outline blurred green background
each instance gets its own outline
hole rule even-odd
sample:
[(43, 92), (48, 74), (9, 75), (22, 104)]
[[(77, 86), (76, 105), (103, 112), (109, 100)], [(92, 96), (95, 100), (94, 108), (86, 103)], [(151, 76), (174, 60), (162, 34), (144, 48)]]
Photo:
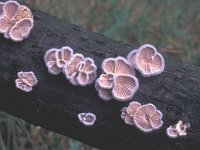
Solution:
[[(72, 23), (80, 25), (93, 31), (102, 33), (107, 36), (114, 38), (115, 40), (119, 40), (133, 44), (137, 46), (146, 43), (150, 43), (156, 46), (160, 51), (164, 52), (181, 61), (197, 65), (200, 65), (200, 0), (22, 0), (38, 8), (55, 16), (72, 22)], [(0, 113), (0, 150), (97, 150), (72, 139), (43, 129), (39, 127), (34, 127), (22, 121), (4, 113)]]

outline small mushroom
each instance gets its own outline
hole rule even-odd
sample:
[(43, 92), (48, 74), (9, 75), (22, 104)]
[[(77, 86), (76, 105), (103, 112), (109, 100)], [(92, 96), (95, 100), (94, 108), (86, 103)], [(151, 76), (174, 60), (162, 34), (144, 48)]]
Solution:
[(170, 126), (166, 129), (166, 133), (168, 137), (173, 138), (177, 138), (178, 136), (178, 134), (176, 128), (172, 126)]
[(172, 125), (167, 128), (166, 131), (167, 136), (171, 138), (183, 137), (187, 135), (187, 131), (186, 131), (190, 126), (190, 124), (188, 123), (182, 122), (184, 121), (179, 120), (178, 123), (172, 126)]
[(18, 75), (18, 79), (15, 80), (16, 87), (21, 90), (27, 92), (28, 92), (32, 91), (32, 87), (36, 85), (38, 82), (38, 81), (34, 73), (32, 72), (18, 72), (17, 77)]
[(57, 75), (62, 72), (61, 71), (61, 70), (57, 65), (56, 52), (57, 54), (58, 49), (54, 48), (53, 48), (49, 50), (45, 53), (44, 60), (44, 61), (48, 69), (48, 72), (53, 75)]
[(101, 74), (99, 78), (98, 85), (99, 83), (99, 86), (105, 89), (112, 89), (114, 85), (114, 75), (112, 74)]
[(112, 90), (112, 94), (115, 99), (119, 101), (125, 101), (131, 99), (135, 93), (138, 89), (139, 88), (139, 84), (138, 80), (135, 76), (125, 75), (127, 76), (123, 75), (119, 76), (121, 75), (117, 76), (116, 75), (114, 82), (114, 86)]
[(80, 113), (79, 115), (78, 113), (78, 118), (80, 122), (86, 126), (90, 126), (94, 125), (95, 121), (96, 121), (96, 117), (95, 114), (91, 113)]
[(141, 46), (138, 50), (135, 56), (135, 66), (138, 71), (145, 77), (149, 77), (152, 76), (157, 75), (163, 72), (165, 67), (165, 64), (163, 56), (159, 53), (157, 51), (155, 47), (149, 44), (144, 44), (146, 45)]
[(134, 125), (133, 115), (134, 117), (134, 115), (137, 111), (142, 105), (138, 102), (134, 102), (136, 101), (132, 102), (131, 102), (128, 107), (124, 107), (121, 111), (122, 111), (121, 116), (121, 117), (124, 121), (125, 123), (130, 125)]
[(20, 4), (18, 2), (14, 1), (10, 0), (12, 1), (8, 1), (3, 4), (3, 11), (1, 16), (0, 17), (0, 33), (3, 33), (5, 38), (9, 38), (16, 42), (19, 42), (27, 38), (30, 32), (33, 27), (33, 22), (34, 22), (32, 14), (29, 8), (25, 6), (20, 6)]
[(63, 72), (68, 80), (74, 85), (78, 85), (85, 86), (92, 83), (96, 78), (96, 74), (97, 68), (95, 64), (93, 59), (89, 58), (83, 58), (85, 57), (81, 54), (75, 54), (72, 58), (70, 62), (65, 65), (63, 69)]
[(112, 98), (112, 93), (110, 89), (105, 89), (100, 87), (102, 86), (99, 86), (99, 80), (96, 80), (95, 84), (95, 88), (98, 92), (99, 97), (103, 100), (108, 101), (112, 99), (113, 97)]
[(73, 50), (69, 47), (62, 47), (61, 49), (57, 50), (56, 55), (56, 62), (58, 67), (62, 69), (71, 59), (73, 55)]
[(153, 104), (148, 104), (144, 105), (138, 109), (134, 115), (134, 123), (137, 128), (144, 132), (149, 133), (147, 132), (152, 132), (154, 130), (161, 128), (163, 124), (162, 117), (162, 113), (158, 110), (156, 108)]

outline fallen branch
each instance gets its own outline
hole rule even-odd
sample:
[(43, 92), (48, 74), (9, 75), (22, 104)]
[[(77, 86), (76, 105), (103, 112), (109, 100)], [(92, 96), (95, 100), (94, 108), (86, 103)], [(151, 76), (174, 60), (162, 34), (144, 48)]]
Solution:
[[(147, 78), (143, 78), (138, 74), (140, 85), (140, 89), (130, 101), (122, 103), (114, 101), (108, 102), (103, 102), (98, 96), (93, 84), (86, 87), (73, 86), (65, 79), (64, 75), (54, 76), (49, 74), (43, 60), (43, 56), (48, 49), (55, 47), (60, 48), (67, 45), (71, 47), (76, 51), (94, 59), (99, 69), (98, 74), (100, 74), (100, 70), (101, 62), (107, 57), (126, 56), (130, 50), (134, 49), (134, 46), (115, 41), (97, 33), (93, 33), (76, 25), (57, 19), (36, 9), (32, 9), (35, 18), (35, 25), (28, 39), (18, 43), (13, 43), (12, 41), (4, 39), (0, 34), (0, 49), (1, 53), (0, 57), (1, 61), (0, 66), (0, 110), (7, 112), (32, 124), (42, 126), (42, 127), (76, 139), (95, 147), (112, 150), (120, 149), (129, 150), (127, 149), (156, 150), (179, 150), (198, 149), (200, 146), (200, 86), (200, 68), (189, 65), (185, 65), (173, 60), (166, 56), (166, 68), (163, 74), (155, 77)], [(149, 103), (153, 103), (164, 115), (163, 119), (164, 123), (163, 127), (159, 130), (148, 134), (144, 134), (134, 127), (127, 126), (120, 117), (120, 110), (130, 102), (135, 100), (144, 104)], [(29, 93), (22, 92), (15, 87), (15, 80), (18, 71), (33, 71), (38, 78), (39, 84)], [(172, 140), (167, 137), (165, 131), (169, 125), (177, 123), (179, 119), (190, 123), (191, 127), (188, 131), (188, 135), (184, 138), (180, 138)], [(92, 112), (96, 114), (97, 120), (93, 127), (85, 127), (78, 120), (77, 115), (82, 112)]]

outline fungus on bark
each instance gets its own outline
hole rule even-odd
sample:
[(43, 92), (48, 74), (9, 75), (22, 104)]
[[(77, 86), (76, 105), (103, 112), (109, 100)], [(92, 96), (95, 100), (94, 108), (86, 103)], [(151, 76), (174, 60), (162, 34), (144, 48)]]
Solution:
[(122, 112), (121, 115), (122, 120), (123, 119), (125, 123), (130, 125), (134, 125), (133, 115), (134, 117), (134, 115), (137, 111), (142, 105), (138, 102), (136, 102), (134, 101), (130, 103), (128, 107), (124, 107), (121, 111)]
[[(139, 84), (137, 78), (135, 77), (135, 73), (133, 68), (132, 68), (130, 63), (125, 59), (122, 57), (119, 57), (115, 58), (109, 58), (105, 59), (102, 63), (102, 66), (103, 74), (101, 74), (96, 83), (100, 88), (96, 88), (99, 94), (101, 98), (104, 97), (99, 92), (102, 92), (102, 88), (106, 94), (109, 93), (109, 97), (110, 95), (110, 91), (113, 98), (119, 101), (125, 101), (131, 99), (137, 90), (139, 86)], [(108, 99), (112, 99), (110, 97)], [(101, 91), (98, 90), (100, 89)]]
[(153, 104), (147, 104), (145, 105), (144, 105), (138, 109), (134, 115), (134, 123), (137, 128), (144, 132), (149, 133), (147, 132), (152, 132), (154, 130), (161, 128), (163, 124), (162, 117), (163, 116), (161, 112), (158, 110), (156, 108)]
[(135, 66), (138, 71), (143, 75), (141, 76), (148, 77), (152, 76), (157, 75), (163, 72), (165, 67), (165, 64), (163, 56), (159, 53), (158, 53), (156, 49), (153, 45), (148, 44), (144, 44), (146, 45), (141, 46), (138, 50), (135, 56)]
[(18, 72), (17, 77), (18, 75), (18, 79), (15, 80), (16, 87), (21, 90), (27, 92), (33, 91), (32, 90), (33, 86), (35, 86), (38, 82), (38, 81), (34, 73), (32, 72), (24, 72), (20, 71), (22, 72)]
[(96, 121), (96, 117), (95, 114), (91, 113), (80, 113), (79, 115), (78, 113), (78, 118), (80, 122), (86, 126), (90, 126), (94, 125), (95, 121)]
[(138, 51), (138, 49), (134, 50), (133, 50), (127, 55), (127, 59), (131, 64), (134, 69), (135, 67), (135, 57)]
[(68, 80), (74, 85), (78, 85), (85, 86), (92, 83), (96, 78), (96, 74), (97, 68), (95, 64), (93, 59), (89, 58), (83, 58), (85, 57), (81, 54), (76, 53), (72, 58), (63, 68), (63, 72)]
[(61, 69), (57, 66), (57, 62), (56, 53), (58, 50), (59, 49), (53, 48), (49, 50), (45, 53), (44, 57), (44, 61), (48, 69), (48, 72), (53, 75), (59, 75), (57, 74), (61, 73)]
[(34, 22), (32, 13), (28, 7), (21, 5), (18, 2), (14, 1), (8, 1), (4, 3), (2, 8), (3, 8), (2, 14), (0, 17), (0, 33), (3, 33), (5, 38), (9, 38), (14, 41), (17, 42), (19, 42), (28, 37), (32, 28), (33, 28), (33, 24)]

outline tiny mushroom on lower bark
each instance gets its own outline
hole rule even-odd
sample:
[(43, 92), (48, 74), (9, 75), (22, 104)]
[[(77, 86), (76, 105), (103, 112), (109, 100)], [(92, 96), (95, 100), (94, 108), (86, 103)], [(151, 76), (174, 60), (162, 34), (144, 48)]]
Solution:
[(78, 118), (80, 122), (86, 126), (90, 126), (94, 125), (95, 121), (96, 121), (96, 117), (95, 114), (91, 113), (80, 113), (79, 115), (78, 113)]
[(153, 104), (147, 104), (145, 105), (144, 105), (138, 109), (134, 115), (133, 120), (134, 118), (134, 123), (137, 128), (146, 133), (151, 132), (154, 130), (161, 128), (163, 124), (162, 117), (163, 116), (161, 112), (158, 110), (156, 108)]
[(179, 120), (178, 123), (172, 126), (172, 125), (167, 128), (166, 131), (167, 136), (171, 138), (183, 137), (187, 135), (187, 130), (190, 126), (190, 124), (188, 123), (182, 122), (184, 121)]
[(32, 90), (33, 86), (35, 86), (38, 82), (38, 81), (34, 73), (32, 72), (24, 72), (20, 71), (22, 72), (18, 72), (17, 77), (18, 75), (18, 79), (15, 80), (16, 87), (21, 90), (27, 92), (33, 91)]
[(149, 44), (144, 44), (146, 45), (141, 46), (137, 51), (136, 55), (134, 57), (135, 61), (134, 65), (137, 70), (143, 75), (141, 76), (148, 77), (160, 74), (164, 71), (165, 65), (164, 59), (162, 55), (161, 54), (157, 52), (157, 50), (154, 46)]

